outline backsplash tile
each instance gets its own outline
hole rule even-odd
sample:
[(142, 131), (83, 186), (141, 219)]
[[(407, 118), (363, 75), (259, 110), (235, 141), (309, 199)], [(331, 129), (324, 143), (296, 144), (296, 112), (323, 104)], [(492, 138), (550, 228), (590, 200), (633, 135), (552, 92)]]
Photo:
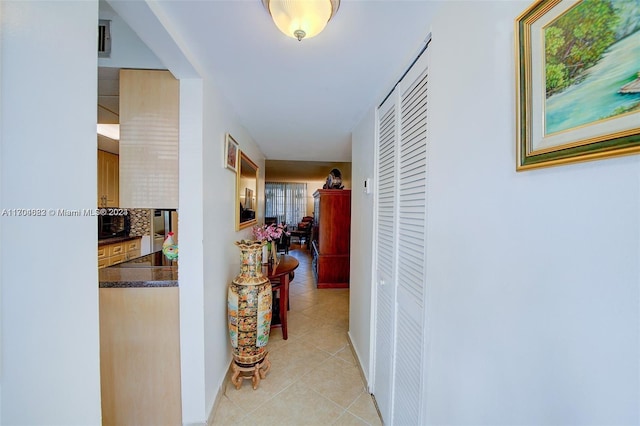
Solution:
[(151, 231), (151, 209), (128, 209), (129, 214), (131, 223), (130, 236), (141, 236), (150, 235)]

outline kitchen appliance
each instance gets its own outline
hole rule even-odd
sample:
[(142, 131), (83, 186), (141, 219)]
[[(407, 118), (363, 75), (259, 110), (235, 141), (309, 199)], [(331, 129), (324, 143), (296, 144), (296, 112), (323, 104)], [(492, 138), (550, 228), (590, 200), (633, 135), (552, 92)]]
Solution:
[(178, 220), (178, 212), (174, 209), (154, 209), (152, 212), (151, 229), (153, 252), (162, 250), (162, 244), (168, 233), (173, 231), (176, 244), (177, 242)]
[[(98, 238), (99, 240), (116, 237), (128, 236), (130, 231), (131, 224), (129, 215), (123, 215), (121, 209), (115, 209), (120, 214), (109, 215), (111, 214), (102, 215), (98, 215)], [(106, 209), (109, 210), (115, 210), (113, 209)]]

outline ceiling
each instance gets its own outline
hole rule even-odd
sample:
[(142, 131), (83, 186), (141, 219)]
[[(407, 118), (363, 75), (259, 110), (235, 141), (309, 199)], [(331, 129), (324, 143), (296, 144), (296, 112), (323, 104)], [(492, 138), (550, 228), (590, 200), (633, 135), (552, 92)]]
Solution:
[(119, 124), (119, 68), (98, 67), (98, 124)]
[[(351, 132), (368, 110), (384, 98), (423, 46), (437, 2), (424, 0), (403, 1), (391, 0), (343, 0), (335, 16), (319, 36), (299, 42), (280, 33), (260, 0), (167, 0), (154, 3), (154, 10), (200, 72), (208, 75), (219, 91), (230, 103), (239, 119), (269, 160), (351, 161)], [(99, 100), (107, 111), (116, 108), (107, 95)]]

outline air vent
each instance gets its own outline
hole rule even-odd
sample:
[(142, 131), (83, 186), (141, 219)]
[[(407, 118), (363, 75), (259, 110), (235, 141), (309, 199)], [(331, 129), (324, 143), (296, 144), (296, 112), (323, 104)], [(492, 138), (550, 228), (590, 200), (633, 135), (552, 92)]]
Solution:
[(110, 57), (111, 49), (110, 20), (99, 20), (98, 31), (98, 57)]

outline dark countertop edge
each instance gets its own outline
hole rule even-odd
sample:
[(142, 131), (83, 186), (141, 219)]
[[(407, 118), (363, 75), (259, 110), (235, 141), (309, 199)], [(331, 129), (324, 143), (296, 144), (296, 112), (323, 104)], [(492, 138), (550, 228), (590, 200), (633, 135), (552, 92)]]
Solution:
[(103, 282), (99, 282), (99, 288), (132, 288), (163, 287), (178, 287), (178, 280), (162, 280), (160, 281), (131, 281)]
[(133, 240), (138, 238), (142, 238), (142, 236), (127, 236), (125, 237), (115, 237), (99, 240), (98, 241), (98, 247), (102, 246), (103, 245), (116, 244), (122, 242)]

